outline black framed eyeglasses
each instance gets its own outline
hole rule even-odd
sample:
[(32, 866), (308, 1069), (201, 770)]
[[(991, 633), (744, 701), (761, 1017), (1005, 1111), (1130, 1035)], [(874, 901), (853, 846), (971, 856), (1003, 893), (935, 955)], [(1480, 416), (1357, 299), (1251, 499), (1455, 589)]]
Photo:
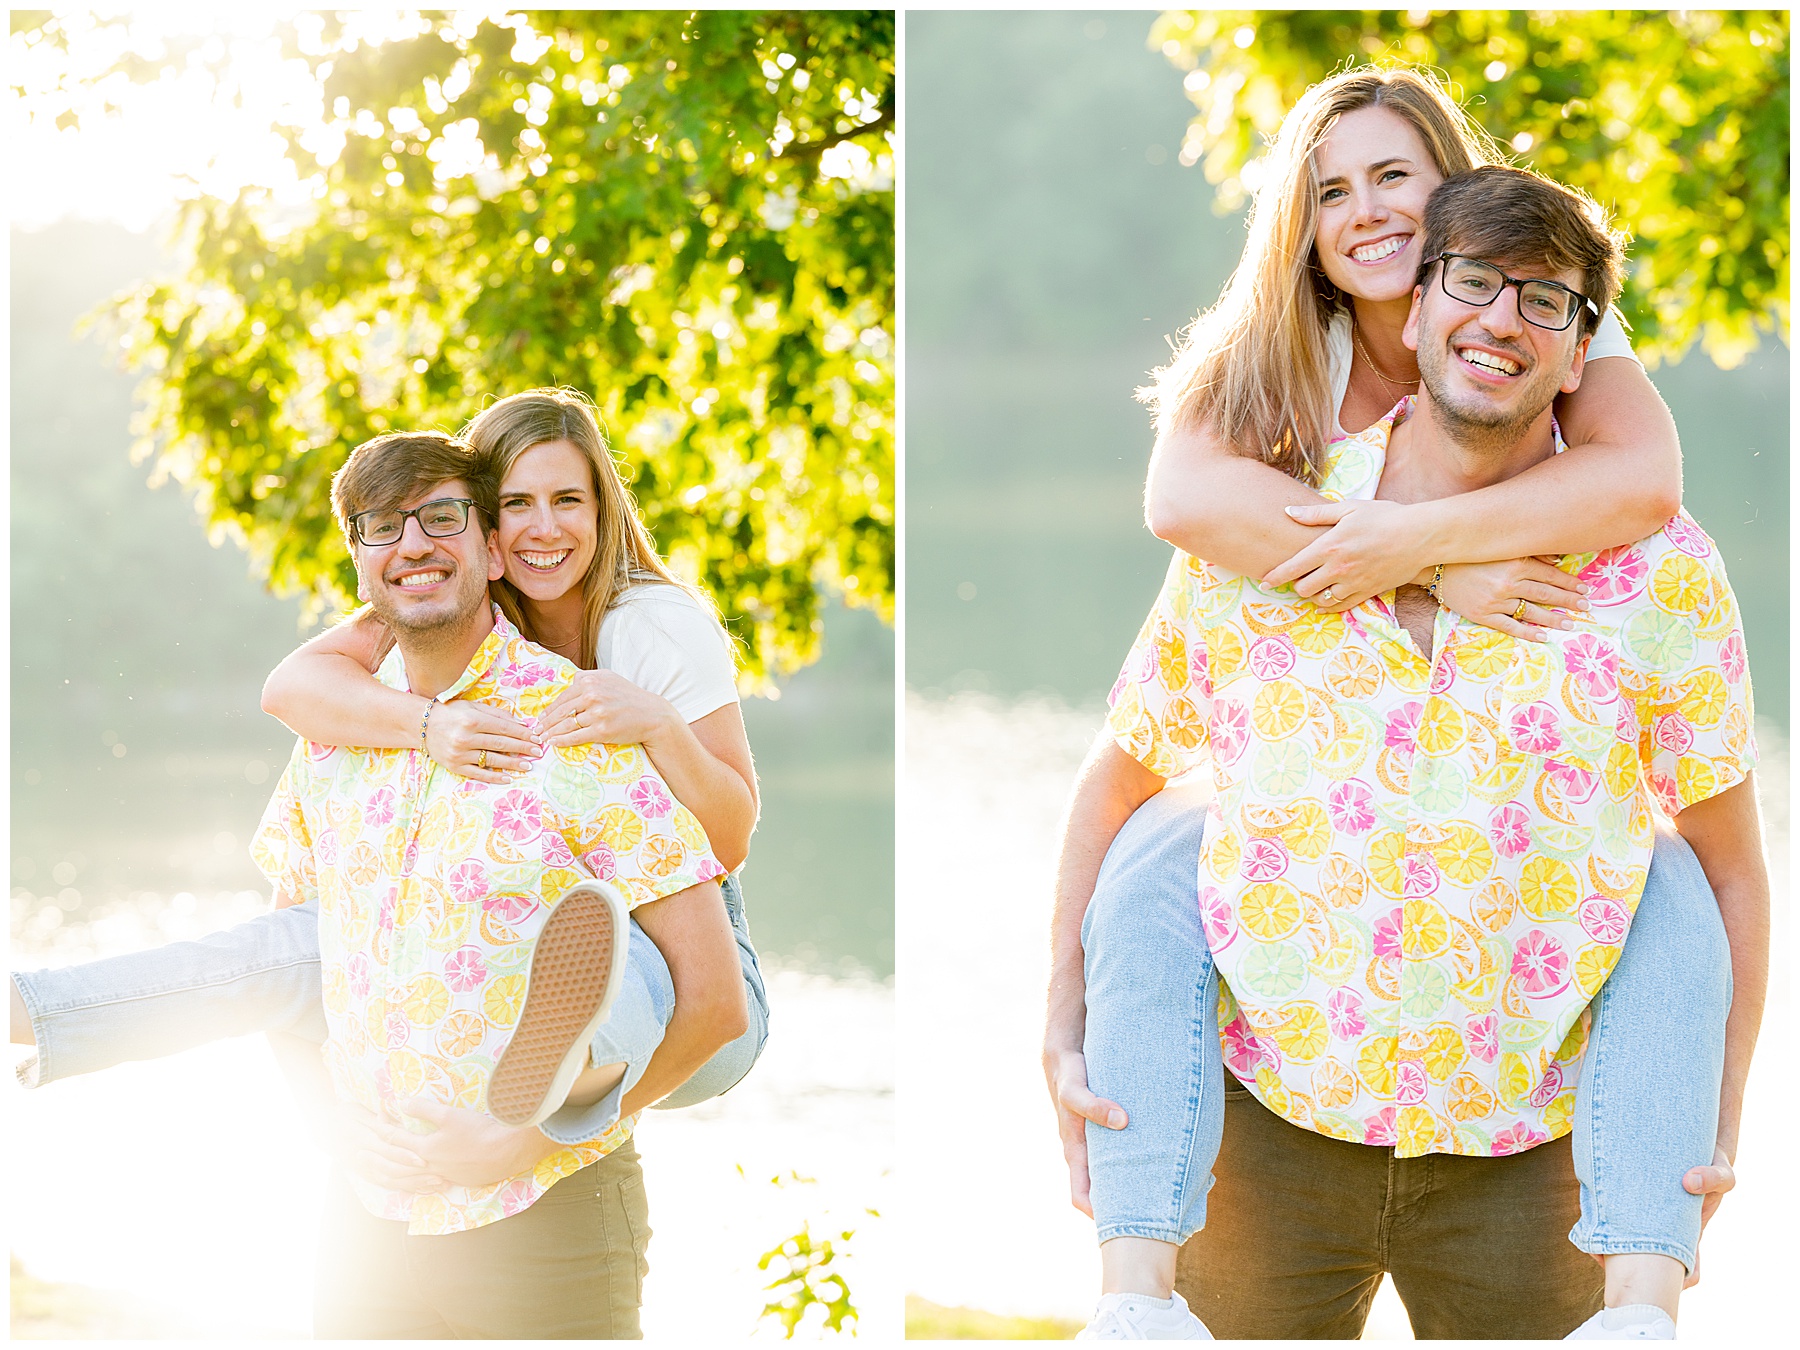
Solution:
[(360, 512), (349, 519), (356, 540), (365, 547), (391, 546), (402, 538), (408, 517), (417, 519), (424, 534), (433, 538), (451, 537), (462, 533), (468, 525), (472, 500), (464, 498), (443, 498), (430, 501), (409, 510), (391, 509)]
[(1549, 331), (1564, 331), (1581, 315), (1583, 307), (1597, 317), (1600, 311), (1591, 299), (1568, 287), (1553, 281), (1511, 277), (1490, 263), (1464, 255), (1446, 252), (1426, 260), (1423, 268), (1441, 262), (1440, 285), (1446, 295), (1465, 304), (1477, 307), (1487, 307), (1509, 286), (1517, 289), (1520, 316), (1527, 322)]

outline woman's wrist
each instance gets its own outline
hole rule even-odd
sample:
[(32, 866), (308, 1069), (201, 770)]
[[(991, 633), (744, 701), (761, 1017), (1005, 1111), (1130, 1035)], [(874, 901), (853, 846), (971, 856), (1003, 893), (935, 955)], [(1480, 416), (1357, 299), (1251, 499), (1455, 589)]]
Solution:
[(683, 739), (694, 740), (690, 725), (668, 700), (658, 698), (659, 707), (654, 715), (651, 732), (643, 738), (642, 743), (646, 751), (654, 757), (658, 751), (666, 751), (681, 743)]
[(1456, 535), (1454, 524), (1448, 517), (1439, 500), (1405, 504), (1396, 523), (1406, 539), (1407, 560), (1428, 579), (1436, 566), (1450, 561)]

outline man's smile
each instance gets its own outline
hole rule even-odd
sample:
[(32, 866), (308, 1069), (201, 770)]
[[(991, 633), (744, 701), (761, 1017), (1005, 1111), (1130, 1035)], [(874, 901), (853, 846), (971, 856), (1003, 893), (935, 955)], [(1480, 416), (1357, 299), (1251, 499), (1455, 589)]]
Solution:
[(453, 570), (442, 563), (435, 562), (427, 564), (413, 564), (405, 567), (390, 569), (382, 578), (390, 586), (411, 592), (423, 591), (438, 586), (449, 579)]
[(1467, 365), (1486, 375), (1510, 379), (1522, 374), (1527, 367), (1524, 363), (1487, 348), (1468, 344), (1454, 344), (1453, 349), (1458, 357)]

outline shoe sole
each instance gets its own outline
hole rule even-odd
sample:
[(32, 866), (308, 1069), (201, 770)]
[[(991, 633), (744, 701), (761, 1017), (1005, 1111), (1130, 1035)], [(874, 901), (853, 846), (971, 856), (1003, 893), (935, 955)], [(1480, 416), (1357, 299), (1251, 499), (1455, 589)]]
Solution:
[(590, 879), (568, 889), (550, 911), (538, 935), (528, 969), (526, 989), (515, 1031), (496, 1063), (488, 1088), (488, 1113), (501, 1123), (513, 1127), (534, 1126), (560, 1108), (575, 1080), (587, 1066), (592, 1037), (608, 1017), (623, 975), (628, 942), (625, 926), (628, 909), (618, 891), (608, 883)]

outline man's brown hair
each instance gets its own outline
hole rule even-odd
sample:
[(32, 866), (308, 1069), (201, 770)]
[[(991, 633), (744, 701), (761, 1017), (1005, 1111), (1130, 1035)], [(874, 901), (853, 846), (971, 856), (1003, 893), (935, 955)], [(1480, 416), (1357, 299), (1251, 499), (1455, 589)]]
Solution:
[(479, 454), (463, 439), (438, 432), (416, 432), (383, 434), (358, 446), (333, 478), (332, 495), (334, 513), (348, 543), (355, 543), (349, 520), (364, 511), (393, 509), (441, 482), (457, 478), (467, 485), (470, 497), (481, 514), (482, 529), (491, 530), (496, 519), (498, 488), (491, 457)]
[[(1620, 235), (1611, 228), (1601, 207), (1588, 196), (1530, 171), (1489, 164), (1447, 178), (1430, 197), (1424, 216), (1424, 258), (1436, 258), (1446, 251), (1464, 254), (1501, 266), (1543, 266), (1557, 272), (1574, 271), (1583, 274), (1582, 293), (1594, 303), (1598, 313), (1581, 310), (1579, 336), (1590, 337), (1622, 287), (1624, 252)], [(1435, 264), (1421, 269), (1421, 285), (1430, 276)]]

